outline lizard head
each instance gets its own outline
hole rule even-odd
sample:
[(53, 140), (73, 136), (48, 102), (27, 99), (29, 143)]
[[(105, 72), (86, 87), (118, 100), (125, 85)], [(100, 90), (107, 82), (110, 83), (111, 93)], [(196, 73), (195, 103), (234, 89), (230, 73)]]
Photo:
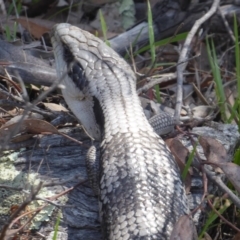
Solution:
[(135, 75), (128, 64), (112, 49), (101, 40), (88, 32), (66, 23), (62, 23), (54, 26), (52, 31), (51, 36), (56, 62), (56, 67), (58, 76), (64, 86), (62, 92), (65, 99), (72, 111), (83, 125), (89, 134), (95, 139), (100, 139), (104, 128), (104, 124), (107, 125), (106, 117), (112, 116), (114, 118), (115, 113), (119, 108), (115, 107), (120, 105), (124, 106), (126, 104), (125, 99), (131, 100), (132, 93), (135, 94), (135, 84), (136, 80)]

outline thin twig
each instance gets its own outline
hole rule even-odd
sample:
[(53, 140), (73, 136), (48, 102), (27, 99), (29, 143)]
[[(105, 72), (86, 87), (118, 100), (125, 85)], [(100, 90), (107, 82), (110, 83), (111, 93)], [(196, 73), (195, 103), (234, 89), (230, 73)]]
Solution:
[(31, 194), (29, 196), (23, 203), (10, 217), (6, 224), (3, 226), (0, 237), (0, 240), (4, 240), (6, 233), (8, 228), (12, 228), (10, 227), (12, 223), (20, 213), (20, 212), (24, 210), (29, 203), (34, 200), (36, 196), (40, 190), (42, 186), (42, 185), (41, 181), (40, 183), (36, 188), (36, 190), (32, 190)]
[(218, 12), (223, 22), (228, 33), (230, 37), (233, 42), (234, 44), (235, 42), (235, 37), (226, 19), (222, 12), (220, 7), (218, 7)]
[(197, 32), (201, 25), (205, 22), (216, 12), (220, 2), (220, 0), (214, 0), (212, 5), (209, 11), (202, 17), (196, 21), (188, 35), (183, 46), (178, 62), (179, 63), (177, 67), (177, 94), (175, 112), (175, 118), (178, 122), (179, 121), (182, 103), (183, 92), (182, 88), (183, 82), (183, 73), (187, 65), (188, 54), (189, 54), (190, 45), (194, 36)]
[(8, 189), (18, 191), (22, 191), (23, 189), (23, 187), (20, 187), (20, 188), (8, 186), (9, 185), (0, 184), (0, 188)]
[[(83, 145), (83, 142), (79, 141), (76, 139), (71, 137), (64, 133), (60, 132), (59, 131), (59, 135), (60, 135), (76, 143), (80, 145)], [(89, 147), (88, 145), (87, 148)]]
[(59, 204), (52, 201), (46, 198), (38, 197), (36, 197), (36, 200), (40, 200), (48, 203), (56, 207), (61, 208), (59, 207), (64, 208), (72, 208), (75, 206), (73, 205), (69, 205)]
[(228, 194), (229, 199), (239, 208), (240, 208), (240, 199), (226, 186), (220, 177), (220, 176), (213, 175), (213, 173), (205, 167), (204, 170), (206, 173), (207, 177), (221, 189), (224, 193)]
[(161, 77), (154, 79), (156, 78), (150, 77), (151, 81), (150, 82), (146, 84), (142, 87), (137, 90), (137, 93), (140, 94), (147, 91), (156, 85), (161, 83), (164, 82), (172, 80), (176, 78), (176, 73), (168, 73), (170, 74), (166, 74), (159, 76)]
[[(221, 189), (224, 193), (228, 194), (229, 199), (239, 208), (240, 208), (240, 200), (225, 184), (222, 180), (220, 176), (216, 175), (215, 172), (210, 171), (205, 165), (202, 169), (202, 172), (205, 173), (208, 178)], [(201, 161), (201, 157), (200, 157), (198, 152), (196, 150), (196, 154), (198, 158), (203, 164), (207, 164), (216, 165), (212, 162), (203, 160)], [(192, 141), (194, 141), (193, 137), (192, 139), (191, 137)]]
[(61, 180), (61, 179), (49, 181), (43, 184), (43, 187), (46, 187), (59, 185), (63, 185), (72, 181), (77, 180), (81, 182), (87, 181), (85, 180), (87, 179), (83, 179), (82, 176), (76, 175), (74, 176), (64, 180)]

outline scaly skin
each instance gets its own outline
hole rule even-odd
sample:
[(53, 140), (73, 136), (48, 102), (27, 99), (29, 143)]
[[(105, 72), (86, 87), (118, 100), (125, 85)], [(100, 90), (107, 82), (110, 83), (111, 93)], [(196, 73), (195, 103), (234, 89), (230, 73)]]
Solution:
[(70, 108), (79, 119), (93, 138), (100, 139), (102, 134), (101, 154), (100, 191), (99, 199), (104, 239), (115, 240), (132, 240), (169, 239), (174, 225), (180, 216), (188, 213), (187, 200), (177, 165), (172, 155), (162, 139), (155, 133), (145, 117), (136, 92), (136, 80), (135, 75), (127, 63), (99, 39), (91, 34), (71, 25), (63, 23), (55, 26), (52, 31), (52, 40), (56, 62), (56, 66), (59, 78), (62, 78), (62, 83), (65, 87), (63, 95)]

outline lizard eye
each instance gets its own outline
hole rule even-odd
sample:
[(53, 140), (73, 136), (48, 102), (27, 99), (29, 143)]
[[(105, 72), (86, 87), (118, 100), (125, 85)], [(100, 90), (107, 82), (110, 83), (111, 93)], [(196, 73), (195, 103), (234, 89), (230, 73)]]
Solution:
[(78, 88), (82, 91), (84, 90), (84, 88), (88, 86), (88, 81), (84, 73), (85, 72), (82, 66), (81, 65), (75, 58), (67, 45), (64, 44), (63, 46), (64, 50), (63, 53), (63, 57), (68, 67), (68, 75), (73, 81)]

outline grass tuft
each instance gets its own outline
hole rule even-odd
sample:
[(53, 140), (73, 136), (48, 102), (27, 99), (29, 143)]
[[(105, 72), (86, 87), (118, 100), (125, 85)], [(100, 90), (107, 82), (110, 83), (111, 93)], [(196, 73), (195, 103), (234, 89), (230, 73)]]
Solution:
[(99, 13), (100, 17), (101, 27), (103, 33), (104, 41), (109, 47), (110, 45), (110, 43), (107, 38), (107, 25), (101, 10), (100, 8)]
[(220, 110), (222, 120), (225, 122), (227, 121), (226, 110), (226, 99), (224, 91), (224, 89), (222, 81), (220, 69), (218, 65), (215, 47), (214, 44), (213, 39), (206, 38), (207, 47), (207, 51), (211, 68), (215, 84), (215, 89), (218, 103)]
[(59, 213), (57, 219), (56, 223), (54, 227), (54, 234), (52, 240), (57, 240), (58, 228), (59, 228), (60, 220), (60, 215)]
[(239, 40), (238, 28), (236, 15), (234, 15), (234, 26), (235, 44), (235, 53), (236, 71), (237, 83), (238, 95), (236, 101), (236, 109), (239, 111), (237, 111), (235, 116), (233, 117), (236, 119), (238, 119), (238, 130), (240, 133), (240, 120), (239, 122), (240, 116), (240, 52), (238, 38)]
[(187, 161), (182, 173), (182, 180), (184, 181), (186, 179), (187, 175), (188, 172), (190, 167), (191, 167), (192, 162), (193, 162), (197, 147), (199, 142), (197, 141), (194, 146), (193, 149), (190, 154)]
[[(150, 49), (151, 57), (151, 67), (155, 67), (154, 66), (156, 59), (155, 41), (153, 25), (152, 13), (150, 4), (149, 1), (149, 0), (147, 1), (148, 11), (148, 20), (149, 38)], [(158, 83), (154, 88), (155, 88), (157, 102), (159, 103), (161, 102), (160, 93), (160, 88)]]
[[(208, 217), (203, 228), (200, 233), (198, 239), (201, 240), (206, 232), (207, 232), (212, 228), (217, 226), (214, 223), (214, 222), (219, 216), (213, 211), (215, 210), (211, 210), (211, 211), (208, 215)], [(215, 198), (213, 205), (216, 210), (217, 208), (218, 213), (221, 214), (222, 214), (230, 207), (231, 203), (228, 199), (223, 200), (220, 198)]]

